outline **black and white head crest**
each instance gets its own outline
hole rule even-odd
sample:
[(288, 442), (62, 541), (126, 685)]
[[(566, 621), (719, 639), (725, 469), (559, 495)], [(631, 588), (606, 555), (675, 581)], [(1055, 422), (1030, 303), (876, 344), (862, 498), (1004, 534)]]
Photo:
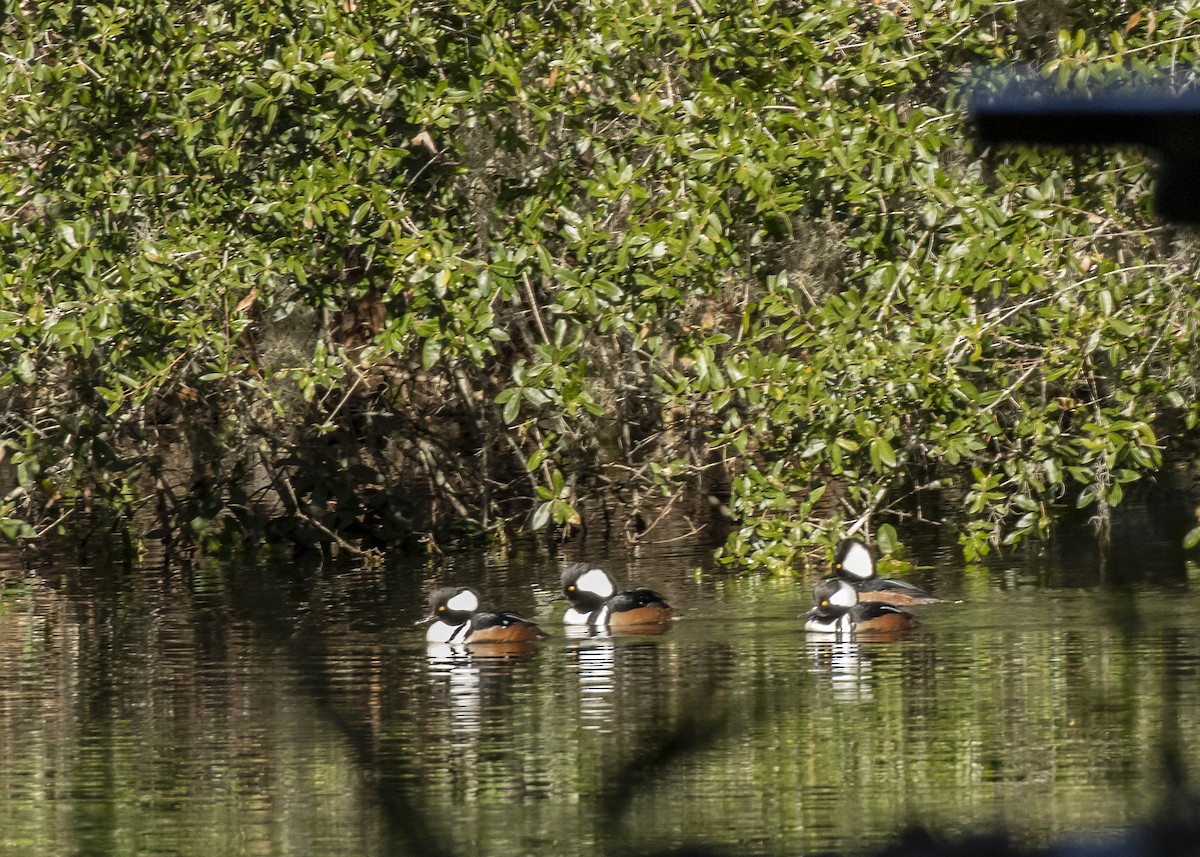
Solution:
[(473, 589), (465, 588), (445, 602), (447, 607), (450, 611), (472, 613), (478, 610), (480, 605), (479, 599), (477, 594)]
[(818, 582), (813, 590), (813, 609), (818, 613), (824, 614), (835, 613), (841, 613), (854, 607), (858, 602), (858, 592), (851, 583), (836, 577), (829, 577)]
[(611, 575), (602, 568), (594, 566), (580, 573), (574, 582), (575, 586), (579, 591), (605, 599), (609, 598), (615, 594), (616, 589), (615, 582)]
[(435, 616), (443, 616), (448, 613), (465, 616), (475, 613), (480, 609), (480, 598), (478, 592), (469, 587), (439, 587), (431, 592), (430, 597), (431, 610)]
[(853, 608), (859, 601), (857, 590), (847, 582), (843, 581), (838, 581), (838, 587), (828, 598), (830, 605), (841, 608)]
[(426, 640), (435, 643), (462, 642), (470, 632), (469, 624), (473, 615), (479, 610), (480, 602), (479, 593), (468, 587), (439, 587), (430, 593), (431, 614), (428, 618), (434, 620), (427, 630)]
[(835, 556), (835, 571), (841, 575), (859, 580), (869, 580), (875, 576), (875, 564), (873, 556), (869, 548), (862, 542), (856, 539), (846, 539), (839, 544)]

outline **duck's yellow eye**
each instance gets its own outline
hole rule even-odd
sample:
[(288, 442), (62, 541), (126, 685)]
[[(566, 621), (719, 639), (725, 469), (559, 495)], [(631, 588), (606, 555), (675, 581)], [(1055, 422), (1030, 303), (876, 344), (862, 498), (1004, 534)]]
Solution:
[(822, 600), (821, 605), (822, 606), (829, 606), (829, 601), (827, 600)]
[(567, 591), (575, 591), (576, 588), (575, 585), (570, 585), (567, 587)]
[(437, 609), (439, 613), (440, 612), (444, 612), (447, 609), (445, 605), (439, 605)]
[(841, 563), (834, 563), (834, 568), (839, 570), (843, 567)]

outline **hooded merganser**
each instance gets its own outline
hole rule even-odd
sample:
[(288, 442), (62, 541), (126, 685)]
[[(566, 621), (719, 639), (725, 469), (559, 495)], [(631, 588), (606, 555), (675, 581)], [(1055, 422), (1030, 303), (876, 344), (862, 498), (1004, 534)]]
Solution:
[(912, 615), (891, 604), (880, 602), (860, 602), (858, 592), (852, 584), (838, 578), (828, 578), (820, 581), (813, 589), (813, 608), (805, 615), (805, 631), (845, 635), (867, 632), (893, 632), (905, 630), (915, 626), (916, 620)]
[(622, 629), (642, 626), (665, 625), (673, 615), (672, 609), (661, 595), (653, 590), (642, 588), (618, 592), (615, 579), (605, 569), (590, 563), (578, 562), (567, 566), (562, 575), (563, 593), (573, 605), (564, 614), (564, 624), (599, 629), (605, 628)]
[(426, 641), (433, 643), (457, 643), (462, 644), (527, 642), (547, 637), (535, 623), (512, 612), (481, 612), (479, 594), (471, 587), (438, 587), (430, 593), (431, 618), (435, 620), (426, 632)]
[(943, 600), (907, 582), (895, 579), (877, 577), (874, 556), (870, 549), (860, 539), (844, 539), (838, 544), (835, 552), (833, 568), (836, 575), (853, 586), (857, 590), (859, 602), (879, 602), (897, 605), (909, 605), (941, 602)]

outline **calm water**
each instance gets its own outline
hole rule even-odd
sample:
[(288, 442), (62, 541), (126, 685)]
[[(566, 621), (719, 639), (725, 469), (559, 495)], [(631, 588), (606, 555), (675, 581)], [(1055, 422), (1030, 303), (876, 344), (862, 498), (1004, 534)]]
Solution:
[[(918, 821), (953, 835), (1007, 826), (1022, 844), (1116, 831), (1148, 817), (1162, 790), (1161, 747), (1180, 743), (1188, 769), (1200, 772), (1200, 569), (1147, 527), (1134, 526), (1103, 561), (1087, 538), (1022, 552), (965, 575), (952, 545), (920, 544), (913, 579), (963, 603), (921, 607), (922, 626), (901, 642), (837, 643), (806, 639), (798, 624), (812, 581), (736, 576), (706, 566), (704, 552), (649, 547), (636, 556), (594, 550), (624, 582), (656, 586), (683, 615), (664, 636), (607, 639), (566, 637), (551, 603), (559, 565), (581, 555), (573, 546), (556, 559), (531, 553), (505, 561), (484, 555), (357, 571), (263, 562), (238, 569), (240, 585), (217, 563), (181, 567), (152, 557), (136, 565), (0, 556), (0, 852), (27, 855), (400, 854), (519, 855), (641, 853), (689, 842), (707, 842), (740, 853), (862, 852)], [(486, 659), (427, 649), (418, 626), (428, 588), (452, 580), (477, 585), (498, 604), (537, 616), (553, 637), (531, 650)]]

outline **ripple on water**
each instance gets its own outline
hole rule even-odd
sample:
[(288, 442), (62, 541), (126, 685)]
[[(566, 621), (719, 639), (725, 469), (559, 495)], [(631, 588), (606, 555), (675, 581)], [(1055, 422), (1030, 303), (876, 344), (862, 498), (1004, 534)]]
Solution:
[[(649, 554), (610, 562), (627, 585), (652, 585), (670, 598), (681, 616), (661, 637), (570, 637), (543, 596), (555, 590), (558, 562), (534, 557), (515, 569), (481, 555), (447, 564), (342, 575), (254, 569), (259, 593), (242, 594), (211, 569), (204, 592), (155, 568), (68, 590), (20, 574), (0, 591), (0, 846), (26, 854), (167, 852), (189, 854), (242, 853), (391, 853), (381, 821), (386, 785), (463, 854), (594, 854), (598, 845), (631, 845), (636, 851), (699, 840), (745, 852), (859, 851), (889, 840), (904, 824), (929, 823), (953, 833), (1005, 824), (1030, 843), (1076, 831), (1105, 832), (1144, 817), (1158, 795), (1162, 742), (1200, 733), (1200, 615), (1187, 575), (1143, 572), (1119, 589), (1019, 564), (970, 579), (943, 557), (926, 577), (965, 601), (920, 608), (921, 627), (894, 641), (813, 639), (799, 629), (812, 581), (696, 574), (700, 559)], [(415, 624), (425, 608), (423, 589), (452, 575), (505, 606), (538, 617), (552, 637), (526, 651), (428, 648)], [(1180, 749), (1192, 770), (1200, 769), (1200, 744), (1184, 740)]]

